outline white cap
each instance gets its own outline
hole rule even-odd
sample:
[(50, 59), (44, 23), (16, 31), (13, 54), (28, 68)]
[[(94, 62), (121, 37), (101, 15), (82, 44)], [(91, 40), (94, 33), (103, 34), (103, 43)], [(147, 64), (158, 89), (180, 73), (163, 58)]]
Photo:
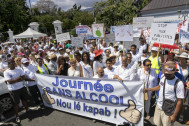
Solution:
[(50, 49), (55, 51), (57, 50), (53, 47)]
[(40, 48), (39, 51), (41, 50), (42, 51), (44, 49)]
[(26, 63), (30, 61), (26, 58), (22, 58), (21, 61), (21, 63)]
[(153, 50), (154, 51), (158, 51), (158, 47), (153, 47), (152, 46), (151, 51)]
[(71, 52), (71, 50), (70, 49), (66, 49), (66, 52)]
[(64, 55), (65, 58), (70, 56), (66, 53)]
[(46, 45), (45, 44), (44, 49), (48, 49), (48, 45)]

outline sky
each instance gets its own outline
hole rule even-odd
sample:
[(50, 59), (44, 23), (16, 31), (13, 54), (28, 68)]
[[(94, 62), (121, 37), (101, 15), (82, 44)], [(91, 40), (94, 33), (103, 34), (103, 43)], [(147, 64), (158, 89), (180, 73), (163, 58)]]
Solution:
[[(80, 9), (86, 9), (92, 7), (92, 6), (94, 3), (102, 1), (103, 0), (51, 0), (53, 1), (59, 6), (57, 7), (61, 7), (63, 10), (67, 10), (71, 8), (72, 8), (75, 3), (79, 6), (80, 5), (83, 7)], [(35, 5), (38, 0), (30, 0), (32, 5)], [(29, 3), (29, 0), (27, 0), (27, 3)]]

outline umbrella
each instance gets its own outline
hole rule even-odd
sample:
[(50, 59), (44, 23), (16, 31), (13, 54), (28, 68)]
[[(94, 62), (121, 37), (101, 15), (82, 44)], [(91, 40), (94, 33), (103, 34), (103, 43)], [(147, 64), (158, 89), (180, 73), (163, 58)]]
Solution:
[(159, 47), (159, 44), (161, 48), (175, 49), (179, 49), (179, 47), (178, 46), (174, 44), (175, 45), (162, 44), (158, 43), (154, 43), (153, 46), (154, 47)]

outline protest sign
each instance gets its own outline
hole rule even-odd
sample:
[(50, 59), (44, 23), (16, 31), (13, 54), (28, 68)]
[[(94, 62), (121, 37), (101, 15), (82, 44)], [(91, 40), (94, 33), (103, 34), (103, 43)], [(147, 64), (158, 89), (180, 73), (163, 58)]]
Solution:
[(186, 20), (183, 21), (179, 23), (178, 24), (177, 35), (180, 31), (180, 29), (186, 31), (188, 31), (189, 33), (189, 28), (188, 30), (189, 24), (188, 25), (189, 22)]
[(115, 41), (115, 34), (107, 34), (106, 33), (105, 38), (106, 43), (114, 43)]
[(145, 28), (137, 28), (133, 29), (133, 37), (140, 37), (141, 33), (142, 29), (143, 31), (143, 35), (146, 37), (150, 37), (151, 28), (149, 27)]
[(83, 47), (83, 37), (72, 37), (71, 40), (73, 46), (76, 47)]
[(69, 32), (65, 33), (56, 35), (57, 42), (63, 42), (71, 39), (70, 38)]
[(111, 26), (110, 29), (110, 34), (114, 34), (115, 32), (115, 27), (117, 26)]
[(154, 18), (155, 17), (136, 17), (134, 18), (133, 19), (133, 26), (134, 30), (136, 28), (144, 28), (151, 27), (152, 22), (153, 24)]
[(153, 23), (151, 27), (150, 39), (150, 43), (159, 43), (173, 45), (174, 43), (175, 36), (177, 27), (177, 23)]
[(120, 26), (116, 26), (115, 29), (115, 40), (118, 41), (133, 41), (133, 29), (132, 25), (124, 25)]
[(36, 78), (38, 86), (44, 102), (44, 105), (48, 107), (62, 111), (96, 119), (112, 123), (119, 125), (124, 124), (124, 122), (135, 124), (135, 126), (143, 126), (143, 116), (144, 106), (143, 89), (143, 85), (141, 81), (125, 81), (122, 83), (116, 80), (106, 80), (86, 78), (81, 78), (61, 76), (46, 75), (36, 74)]
[(91, 28), (86, 25), (81, 25), (83, 26), (76, 26), (76, 34), (80, 35), (84, 35), (84, 36), (88, 34), (92, 34), (91, 29)]
[(92, 24), (93, 37), (104, 37), (104, 24)]
[(183, 43), (189, 43), (189, 32), (183, 31), (185, 30), (180, 29), (180, 35), (179, 33), (180, 42)]

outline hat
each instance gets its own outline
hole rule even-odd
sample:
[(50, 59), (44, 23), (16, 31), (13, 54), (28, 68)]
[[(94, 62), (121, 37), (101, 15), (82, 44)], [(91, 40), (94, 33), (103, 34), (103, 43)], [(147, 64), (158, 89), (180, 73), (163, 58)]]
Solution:
[(50, 59), (52, 59), (57, 57), (55, 53), (54, 53), (50, 54), (49, 60)]
[(71, 51), (70, 49), (66, 49), (67, 54), (68, 52), (72, 52)]
[(56, 51), (56, 50), (53, 46), (50, 50)]
[(64, 55), (65, 58), (70, 56), (66, 53)]
[(118, 47), (118, 44), (114, 44), (114, 47)]
[(19, 56), (20, 55), (25, 56), (23, 55), (25, 54), (21, 53), (16, 54)]
[(109, 58), (113, 57), (116, 57), (116, 55), (112, 54), (111, 55), (110, 53)]
[(176, 56), (176, 57), (180, 58), (178, 57), (183, 58), (189, 58), (187, 53), (186, 52), (182, 52), (182, 53)]
[(21, 63), (25, 64), (26, 63), (30, 61), (26, 58), (22, 58), (21, 61)]
[(39, 51), (40, 51), (44, 50), (40, 48)]
[(96, 57), (102, 54), (103, 52), (103, 50), (96, 50), (94, 51), (95, 57)]
[(48, 45), (46, 45), (45, 44), (44, 49), (48, 49)]
[(40, 57), (40, 55), (35, 55), (35, 58), (38, 59), (42, 59), (44, 58)]
[(153, 47), (152, 46), (151, 51), (153, 50), (154, 51), (158, 51), (158, 47)]
[(165, 74), (174, 74), (176, 71), (176, 66), (174, 61), (169, 61), (163, 64), (163, 69)]
[(63, 48), (59, 48), (59, 52), (61, 50), (63, 50)]

